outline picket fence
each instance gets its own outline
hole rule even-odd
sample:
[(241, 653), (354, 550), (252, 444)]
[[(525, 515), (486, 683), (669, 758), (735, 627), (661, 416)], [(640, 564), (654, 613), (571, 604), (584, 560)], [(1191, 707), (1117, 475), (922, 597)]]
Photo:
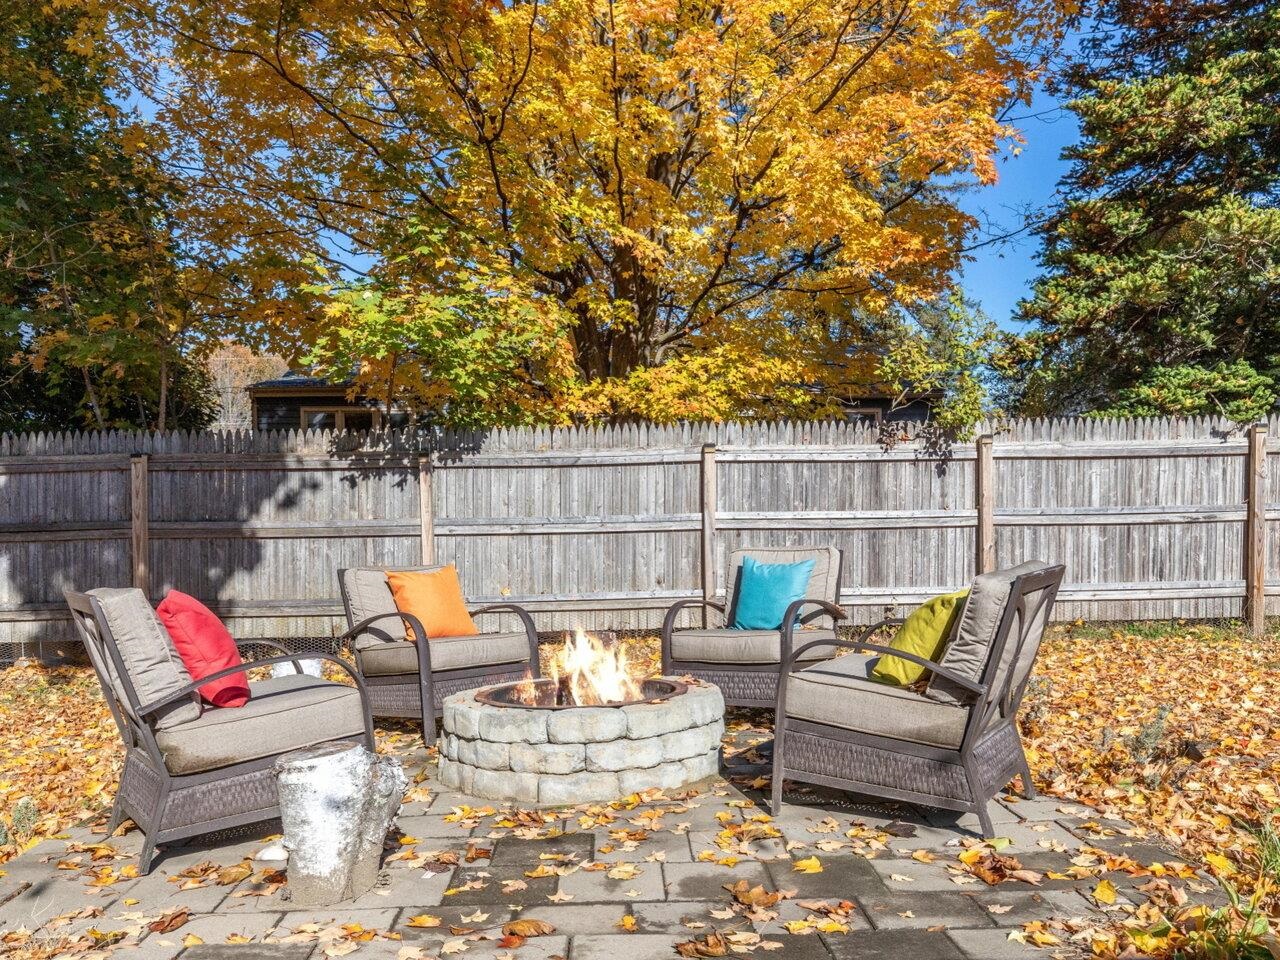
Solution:
[(872, 426), (841, 423), (626, 424), (606, 427), (442, 432), (362, 436), (307, 432), (21, 434), (0, 436), (0, 658), (66, 656), (76, 647), (60, 592), (104, 585), (139, 585), (157, 599), (173, 587), (205, 599), (241, 637), (328, 637), (343, 623), (335, 571), (356, 565), (413, 566), (425, 559), (456, 563), (471, 600), (524, 603), (543, 628), (651, 629), (676, 598), (721, 594), (728, 552), (746, 545), (835, 544), (843, 550), (842, 603), (863, 623), (965, 584), (976, 570), (1038, 558), (1064, 562), (1068, 573), (1056, 616), (1100, 620), (1246, 617), (1255, 630), (1278, 605), (1280, 513), (1278, 420), (1244, 429), (1215, 418), (1010, 420), (980, 424), (976, 441), (946, 446), (906, 432), (887, 438)]

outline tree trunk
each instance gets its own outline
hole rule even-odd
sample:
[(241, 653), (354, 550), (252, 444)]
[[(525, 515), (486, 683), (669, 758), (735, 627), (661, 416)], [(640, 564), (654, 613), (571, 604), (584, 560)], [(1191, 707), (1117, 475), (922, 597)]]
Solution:
[(160, 372), (157, 431), (164, 432), (167, 426), (167, 414), (169, 387), (168, 365), (167, 358), (162, 358)]
[(388, 756), (375, 757), (373, 775), (360, 824), (360, 836), (349, 884), (349, 898), (355, 899), (375, 886), (381, 869), (384, 843), (389, 829), (400, 809), (408, 781), (399, 760)]
[(288, 852), (288, 886), (291, 904), (296, 907), (319, 907), (358, 897), (373, 886), (380, 868), (383, 841), (399, 806), (407, 782), (395, 758), (378, 758), (358, 743), (337, 742), (294, 752), (279, 758), (275, 764), (285, 848)]
[(93, 383), (87, 368), (81, 367), (82, 376), (86, 391), (86, 395), (89, 400), (98, 430), (105, 430), (105, 424), (101, 409)]

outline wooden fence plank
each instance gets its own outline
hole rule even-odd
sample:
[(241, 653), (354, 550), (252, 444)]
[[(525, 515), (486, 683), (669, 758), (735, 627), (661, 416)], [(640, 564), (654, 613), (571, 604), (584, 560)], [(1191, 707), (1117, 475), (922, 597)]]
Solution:
[(995, 510), (993, 478), (992, 435), (986, 434), (978, 438), (975, 466), (976, 523), (975, 538), (975, 572), (980, 575), (994, 571), (996, 567)]
[(436, 563), (434, 498), (433, 491), (433, 465), (430, 451), (419, 456), (418, 469), (418, 493), (420, 540), (420, 562), (425, 566)]
[(1251, 634), (1256, 637), (1265, 633), (1266, 541), (1265, 536), (1266, 511), (1265, 494), (1267, 484), (1266, 439), (1267, 428), (1265, 424), (1254, 424), (1248, 430), (1248, 467), (1246, 475), (1246, 514), (1244, 540), (1245, 617)]
[[(715, 596), (717, 588), (716, 555), (716, 532), (718, 493), (717, 484), (717, 449), (714, 443), (703, 444), (700, 458), (701, 534), (700, 538), (701, 552), (700, 575), (703, 600), (711, 601)], [(704, 606), (701, 619), (704, 627), (711, 626), (710, 612)]]
[(150, 517), (149, 494), (148, 455), (142, 454), (130, 458), (130, 476), (131, 532), (130, 541), (133, 586), (150, 595), (149, 521)]

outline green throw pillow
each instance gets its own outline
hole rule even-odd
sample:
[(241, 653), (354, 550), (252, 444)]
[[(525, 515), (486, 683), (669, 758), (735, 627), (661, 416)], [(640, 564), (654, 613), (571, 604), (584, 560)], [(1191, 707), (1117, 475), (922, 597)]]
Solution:
[[(962, 608), (969, 591), (967, 589), (929, 599), (908, 616), (889, 645), (893, 649), (911, 653), (935, 662), (939, 661), (955, 620)], [(924, 677), (927, 668), (907, 660), (885, 654), (881, 656), (869, 675), (872, 680), (893, 685), (908, 686)]]

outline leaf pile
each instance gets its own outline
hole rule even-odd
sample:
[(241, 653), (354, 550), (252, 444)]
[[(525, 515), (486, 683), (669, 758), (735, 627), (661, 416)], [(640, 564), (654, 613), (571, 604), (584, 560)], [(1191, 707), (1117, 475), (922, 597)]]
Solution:
[[(87, 667), (46, 668), (22, 662), (0, 671), (0, 821), (11, 842), (0, 844), (0, 863), (12, 858), (23, 850), (108, 806), (114, 797), (121, 755), (119, 734), (102, 697), (95, 674)], [(35, 812), (29, 823), (24, 822), (22, 807), (29, 807)]]
[[(1206, 863), (1212, 872), (1250, 894), (1263, 880), (1254, 830), (1266, 823), (1280, 804), (1280, 641), (1273, 637), (1252, 640), (1238, 631), (1180, 624), (1103, 631), (1075, 625), (1052, 632), (1046, 639), (1022, 717), (1028, 756), (1038, 783), (1055, 796), (1084, 802), (1105, 816), (1123, 818), (1156, 831), (1191, 861)], [(1270, 899), (1273, 914), (1280, 903)]]

